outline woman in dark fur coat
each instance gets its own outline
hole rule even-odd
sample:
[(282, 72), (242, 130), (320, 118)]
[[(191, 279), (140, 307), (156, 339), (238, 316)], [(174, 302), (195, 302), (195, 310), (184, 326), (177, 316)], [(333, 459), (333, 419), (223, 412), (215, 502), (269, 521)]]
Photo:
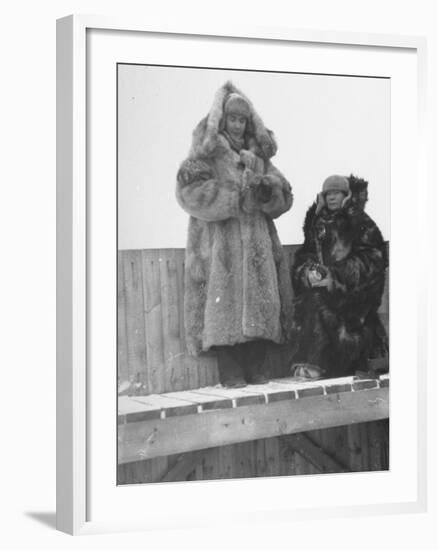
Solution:
[(231, 83), (227, 83), (218, 90), (209, 115), (202, 119), (193, 132), (192, 146), (187, 159), (182, 163), (177, 176), (177, 201), (190, 216), (186, 251), (184, 311), (187, 349), (193, 356), (212, 349), (217, 352), (220, 382), (225, 385), (233, 387), (244, 386), (247, 382), (260, 383), (265, 381), (264, 361), (267, 341), (281, 343), (290, 332), (291, 321), (292, 295), (289, 269), (273, 220), (290, 209), (292, 202), (291, 186), (271, 161), (277, 148), (272, 132), (266, 128), (249, 99)]
[(384, 288), (387, 257), (385, 245), (380, 231), (375, 223), (364, 211), (367, 195), (367, 181), (351, 176), (347, 178), (335, 175), (326, 179), (316, 201), (309, 209), (305, 217), (304, 228), (305, 242), (296, 253), (292, 274), (296, 305), (295, 312), (295, 323), (299, 333), (293, 368), (296, 375), (311, 377), (320, 375), (322, 370), (327, 377), (347, 376), (359, 371), (368, 371), (368, 358), (387, 355), (387, 338), (378, 314)]

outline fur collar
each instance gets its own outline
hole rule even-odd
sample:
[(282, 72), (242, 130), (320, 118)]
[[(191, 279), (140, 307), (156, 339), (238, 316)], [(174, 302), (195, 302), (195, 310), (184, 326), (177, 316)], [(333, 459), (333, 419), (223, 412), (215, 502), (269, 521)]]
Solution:
[(191, 158), (199, 158), (213, 156), (219, 147), (220, 149), (224, 144), (225, 139), (221, 134), (221, 124), (223, 123), (224, 105), (229, 94), (235, 92), (244, 97), (250, 106), (251, 114), (247, 129), (248, 137), (253, 149), (258, 155), (267, 160), (274, 156), (277, 150), (277, 145), (273, 133), (265, 127), (261, 118), (255, 110), (249, 99), (237, 88), (229, 80), (217, 91), (211, 108), (209, 114), (200, 121), (193, 132), (190, 154)]

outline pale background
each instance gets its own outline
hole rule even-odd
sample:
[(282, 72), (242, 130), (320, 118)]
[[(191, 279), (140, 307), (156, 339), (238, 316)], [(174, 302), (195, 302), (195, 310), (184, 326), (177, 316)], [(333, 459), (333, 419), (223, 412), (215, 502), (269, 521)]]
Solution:
[(119, 177), (118, 181), (119, 249), (166, 248), (185, 248), (188, 216), (175, 201), (175, 184), (178, 167), (189, 151), (193, 128), (209, 112), (216, 90), (229, 79), (249, 97), (267, 127), (274, 131), (279, 147), (273, 161), (292, 185), (295, 200), (292, 209), (275, 221), (282, 244), (302, 243), (302, 226), (305, 214), (327, 176), (335, 173), (347, 175), (353, 173), (369, 181), (369, 199), (367, 211), (382, 230), (385, 239), (389, 239), (390, 155), (390, 79), (221, 70), (133, 65), (119, 65), (118, 128)]
[[(434, 548), (438, 513), (437, 469), (432, 466), (438, 463), (437, 432), (434, 419), (438, 418), (438, 404), (432, 393), (438, 386), (437, 351), (432, 338), (437, 332), (437, 285), (433, 284), (437, 270), (435, 254), (430, 254), (430, 264), (412, 267), (430, 272), (429, 293), (429, 416), (430, 512), (426, 514), (309, 522), (305, 521), (228, 527), (220, 524), (216, 530), (198, 530), (72, 538), (53, 530), (55, 503), (55, 113), (55, 18), (74, 12), (139, 17), (158, 27), (170, 17), (182, 25), (211, 19), (213, 8), (206, 9), (205, 1), (186, 0), (182, 2), (164, 0), (152, 6), (142, 0), (60, 0), (56, 3), (43, 0), (37, 3), (18, 0), (4, 7), (1, 45), (3, 74), (8, 76), (0, 88), (2, 127), (2, 207), (1, 224), (3, 268), (0, 276), (3, 291), (2, 312), (2, 452), (0, 456), (2, 483), (0, 543), (6, 548), (38, 548), (51, 549), (80, 548), (93, 549), (102, 544), (106, 549), (135, 548), (206, 548), (213, 549), (290, 547), (312, 549), (330, 548), (363, 550), (373, 548), (411, 547)], [(437, 158), (438, 128), (438, 41), (434, 0), (401, 3), (394, 0), (360, 0), (356, 2), (341, 0), (304, 2), (296, 0), (246, 3), (224, 0), (213, 16), (218, 26), (233, 23), (345, 31), (424, 35), (428, 37), (428, 70), (430, 110), (428, 132), (430, 166)], [(432, 221), (438, 199), (437, 185), (430, 172), (430, 250), (436, 249), (436, 225)]]

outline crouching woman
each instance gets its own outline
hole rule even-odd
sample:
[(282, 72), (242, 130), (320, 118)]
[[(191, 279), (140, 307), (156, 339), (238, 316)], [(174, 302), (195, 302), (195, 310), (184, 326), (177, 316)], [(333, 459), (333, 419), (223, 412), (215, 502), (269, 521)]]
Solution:
[(295, 297), (295, 324), (298, 329), (297, 350), (294, 359), (293, 372), (309, 378), (323, 374), (329, 377), (352, 375), (357, 371), (368, 371), (369, 358), (387, 356), (387, 342), (386, 333), (378, 314), (384, 289), (387, 260), (386, 248), (380, 230), (372, 219), (364, 211), (368, 190), (366, 181), (352, 176), (348, 178), (336, 175), (326, 179), (316, 201), (307, 212), (304, 224), (305, 242), (296, 253), (292, 274)]
[(178, 170), (176, 196), (180, 205), (190, 215), (186, 250), (184, 311), (187, 349), (193, 356), (213, 349), (217, 354), (220, 380), (223, 385), (231, 387), (243, 386), (247, 383), (263, 383), (267, 378), (265, 362), (267, 342), (282, 343), (290, 332), (292, 300), (289, 269), (273, 220), (291, 208), (293, 198), (290, 184), (271, 162), (277, 148), (272, 132), (266, 128), (248, 98), (228, 82), (218, 90), (209, 114), (195, 128), (189, 155)]

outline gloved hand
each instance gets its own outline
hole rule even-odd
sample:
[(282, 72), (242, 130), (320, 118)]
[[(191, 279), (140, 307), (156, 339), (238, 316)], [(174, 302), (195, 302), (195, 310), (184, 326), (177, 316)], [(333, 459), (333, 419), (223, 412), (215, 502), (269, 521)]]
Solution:
[(318, 264), (314, 264), (307, 272), (307, 276), (309, 284), (312, 288), (326, 288), (330, 291), (333, 285), (333, 279), (329, 269), (322, 265)]
[(244, 149), (240, 151), (240, 159), (242, 163), (243, 163), (245, 167), (253, 171), (255, 171), (256, 168), (257, 158), (255, 154), (252, 151)]
[(318, 271), (314, 269), (309, 269), (307, 272), (307, 278), (308, 282), (312, 287), (319, 283), (323, 280), (323, 278), (322, 274)]
[(257, 199), (262, 203), (266, 203), (270, 201), (272, 197), (272, 189), (271, 184), (268, 178), (262, 177), (259, 184), (257, 188)]
[(317, 285), (324, 280), (327, 275), (328, 271), (326, 267), (318, 263), (314, 262), (309, 262), (305, 267), (302, 273), (301, 278), (304, 285), (308, 288), (312, 288)]
[(262, 177), (256, 174), (250, 169), (246, 168), (242, 175), (242, 187), (240, 204), (241, 208), (245, 213), (249, 214), (253, 213), (259, 209), (258, 188)]

